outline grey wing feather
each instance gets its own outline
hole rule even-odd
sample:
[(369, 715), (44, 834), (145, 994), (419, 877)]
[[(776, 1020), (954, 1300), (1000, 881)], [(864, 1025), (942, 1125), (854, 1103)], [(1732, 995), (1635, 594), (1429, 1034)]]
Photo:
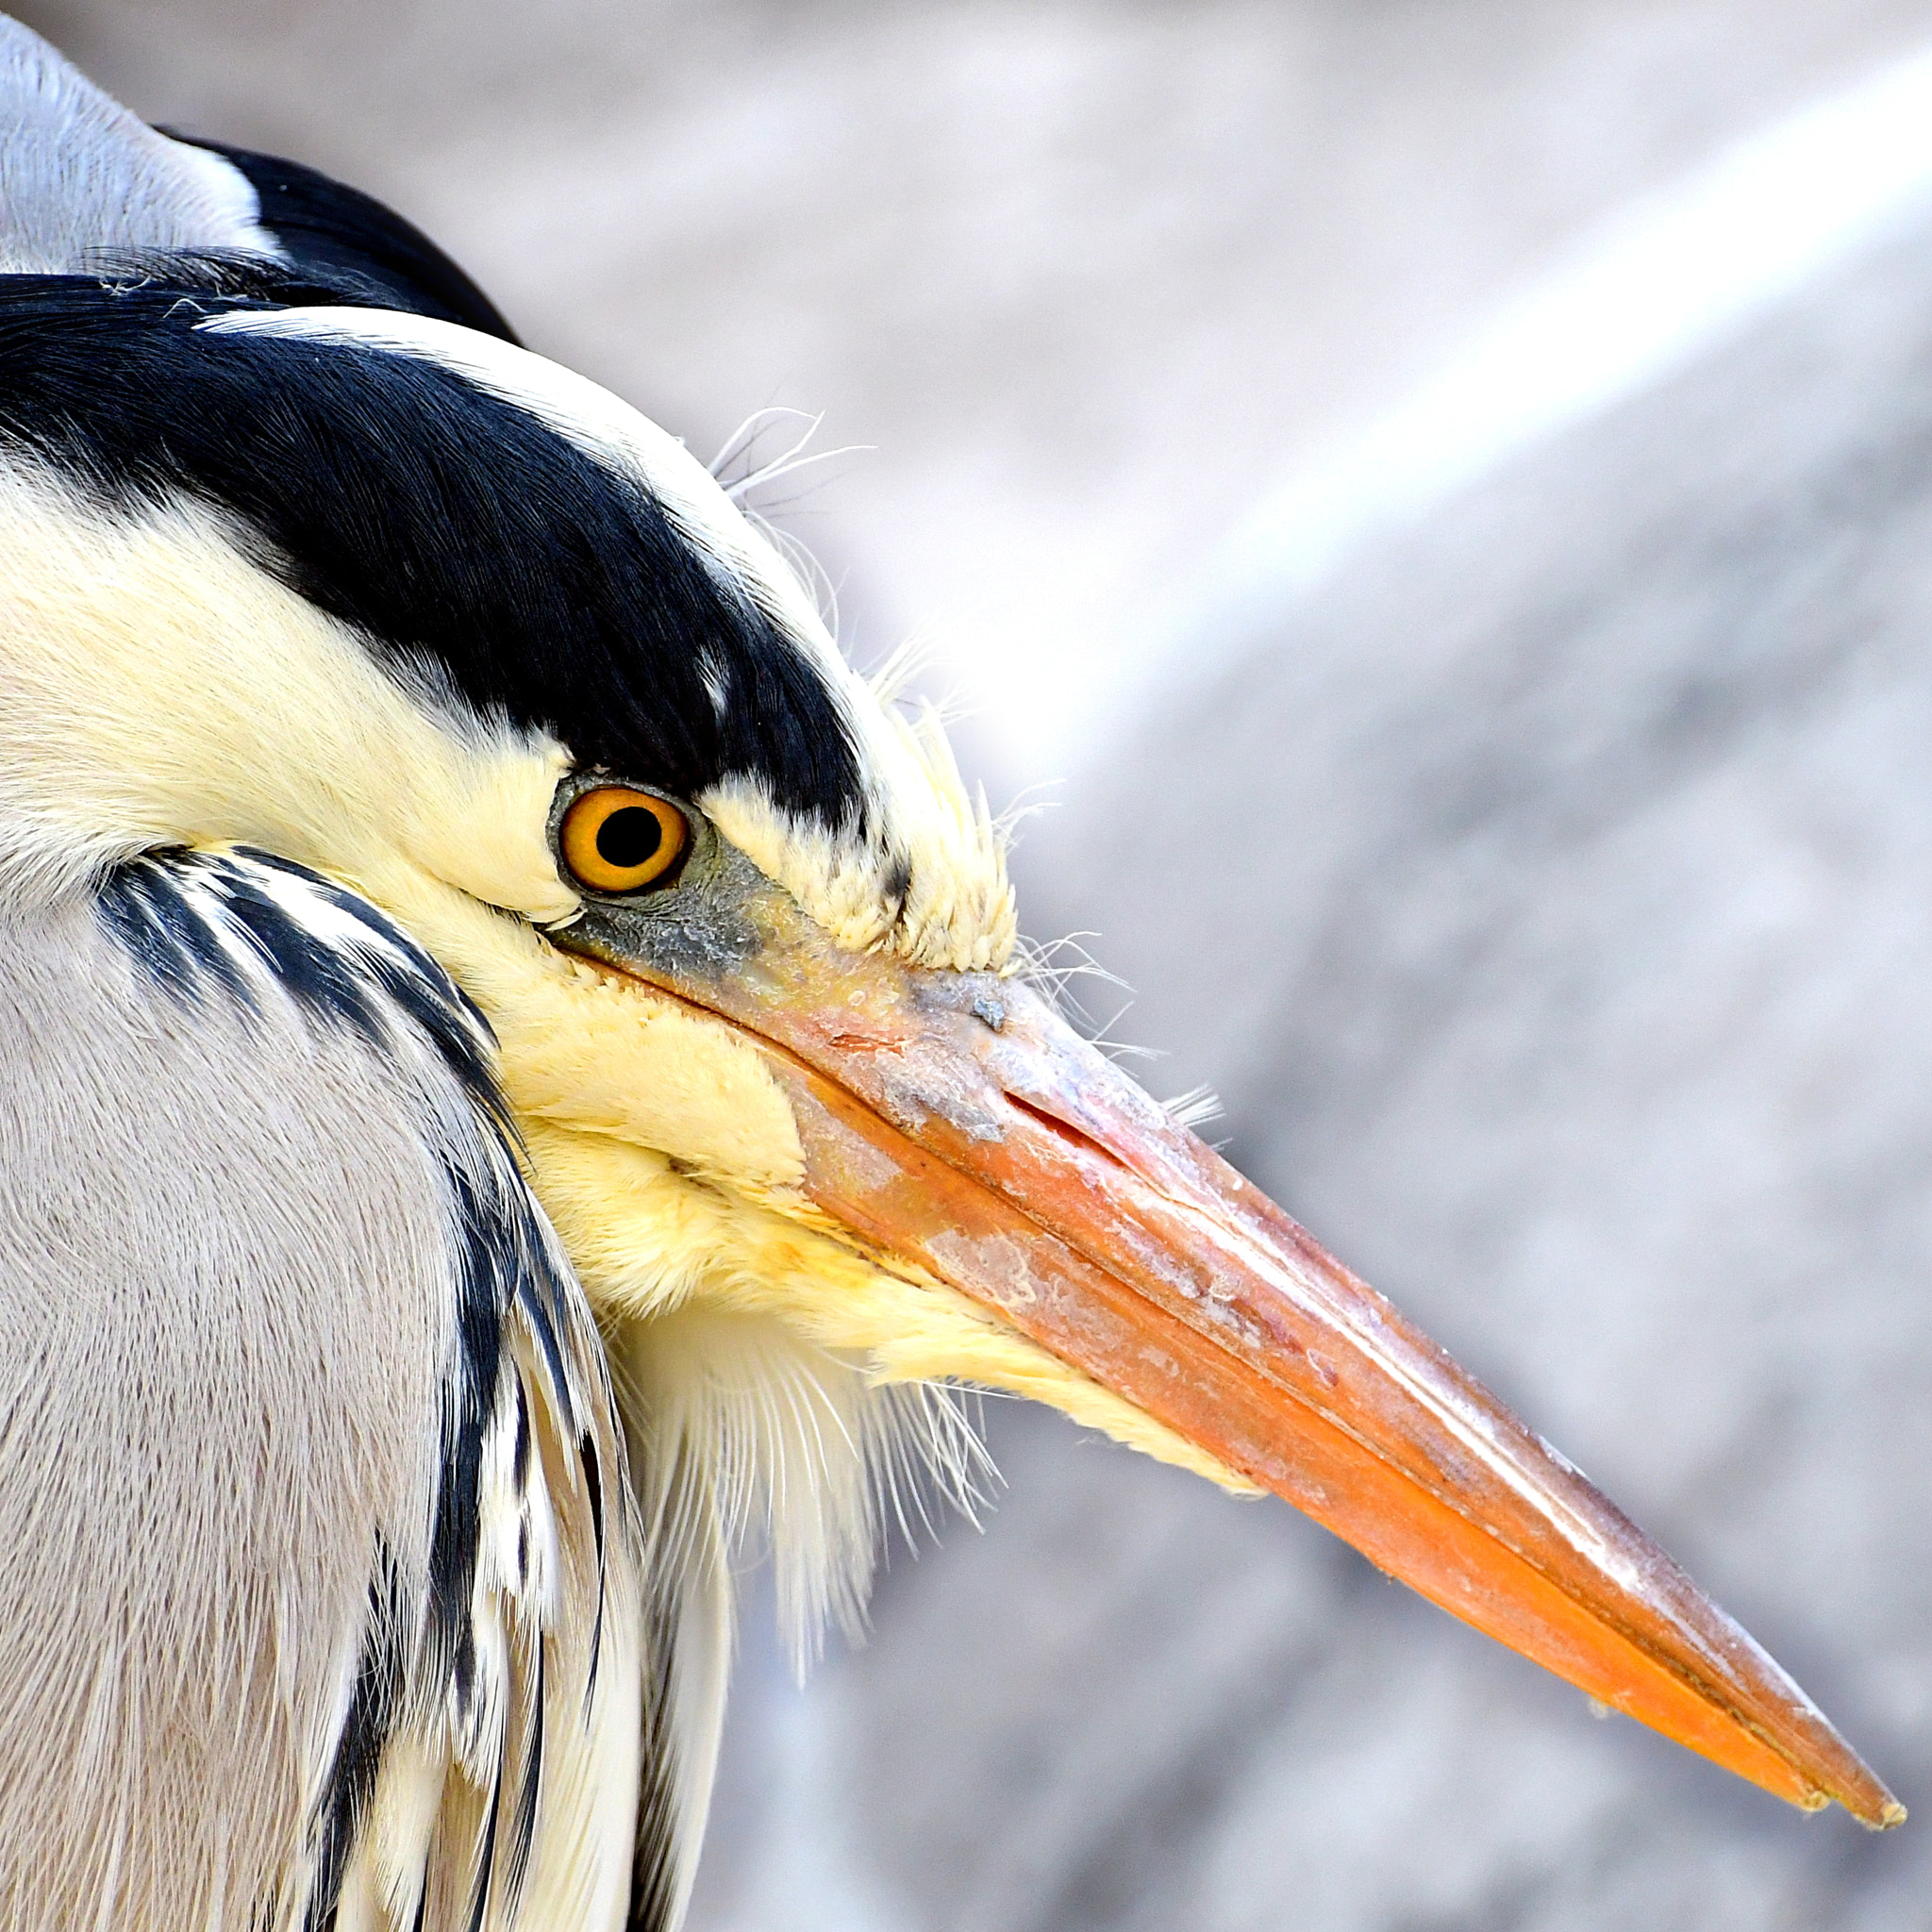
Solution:
[(177, 142), (149, 127), (78, 73), (58, 52), (20, 24), (0, 15), (0, 273), (56, 274), (88, 270), (115, 256), (153, 250), (280, 252), (258, 224), (259, 199), (240, 170), (210, 153)]
[(488, 1033), (437, 968), (371, 908), (295, 867), (244, 853), (155, 856), (122, 869), (98, 894), (0, 938), (0, 1320), (8, 1341), (0, 1402), (0, 1541), (14, 1571), (0, 1605), (0, 1653), (37, 1667), (0, 1674), (0, 1923), (175, 1926), (588, 1928), (625, 1923), (644, 1723), (638, 1541), (601, 1346), (578, 1289), (518, 1169), (489, 1072)]

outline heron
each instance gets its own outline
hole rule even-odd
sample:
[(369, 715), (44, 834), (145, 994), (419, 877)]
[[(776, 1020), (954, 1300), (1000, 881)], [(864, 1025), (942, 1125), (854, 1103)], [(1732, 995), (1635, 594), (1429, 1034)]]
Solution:
[(926, 1491), (970, 1493), (977, 1451), (956, 1388), (1024, 1395), (1237, 1493), (1282, 1496), (1456, 1615), (1781, 1798), (1890, 1825), (1904, 1810), (1778, 1666), (1575, 1470), (1067, 1023), (1022, 941), (997, 820), (962, 781), (937, 718), (854, 673), (787, 558), (679, 441), (608, 391), (531, 352), (454, 262), (380, 203), (295, 163), (147, 127), (23, 26), (0, 32), (0, 1177), (1, 1918), (13, 1926), (671, 1930), (684, 1914), (715, 1764), (732, 1638), (733, 1550), (762, 1523), (793, 1650), (859, 1614), (884, 1520)]

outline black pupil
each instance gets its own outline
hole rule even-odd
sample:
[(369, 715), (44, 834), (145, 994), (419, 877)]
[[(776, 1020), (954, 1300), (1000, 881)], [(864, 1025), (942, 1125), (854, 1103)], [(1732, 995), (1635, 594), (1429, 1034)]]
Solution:
[(656, 856), (663, 841), (663, 828), (658, 816), (643, 807), (625, 807), (611, 813), (598, 827), (594, 843), (599, 857), (616, 870), (629, 870), (642, 866)]

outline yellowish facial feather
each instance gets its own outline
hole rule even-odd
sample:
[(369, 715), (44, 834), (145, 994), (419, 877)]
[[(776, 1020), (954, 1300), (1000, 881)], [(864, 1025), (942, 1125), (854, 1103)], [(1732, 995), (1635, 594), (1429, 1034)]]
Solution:
[(890, 950), (916, 965), (941, 970), (1007, 972), (1015, 964), (1018, 908), (1006, 872), (1002, 840), (983, 798), (968, 795), (935, 711), (929, 706), (908, 717), (881, 710), (876, 751), (886, 748), (901, 796), (918, 796), (927, 808), (916, 815), (901, 813), (895, 828), (905, 841), (909, 884), (902, 900), (883, 895), (877, 852), (855, 843), (801, 838), (790, 816), (774, 811), (758, 787), (731, 779), (707, 792), (704, 806), (724, 835), (793, 896), (838, 945), (851, 952)]
[(667, 1155), (691, 1170), (755, 1192), (793, 1190), (803, 1174), (804, 1161), (791, 1108), (757, 1051), (731, 1028), (560, 951), (524, 923), (493, 912), (434, 880), (397, 869), (356, 882), (412, 932), (487, 1014), (500, 1041), (499, 1075), (514, 1114), (527, 1130), (545, 1121), (581, 1127)]
[(536, 737), (444, 722), (381, 673), (356, 637), (242, 558), (213, 512), (185, 506), (113, 522), (57, 486), (14, 468), (0, 477), (0, 717), (7, 733), (0, 837), (24, 843), (14, 856), (49, 883), (73, 882), (142, 848), (163, 843), (252, 843), (340, 875), (370, 878), (403, 863), (481, 900), (544, 921), (567, 916), (577, 901), (559, 880), (544, 835), (549, 803), (566, 764), (562, 748)]
[(731, 1310), (776, 1316), (814, 1345), (861, 1359), (878, 1382), (961, 1379), (1047, 1403), (1079, 1422), (1156, 1457), (1199, 1474), (1237, 1493), (1257, 1494), (1253, 1486), (1117, 1395), (980, 1311), (956, 1290), (916, 1272), (889, 1270), (853, 1247), (801, 1200), (790, 1208), (760, 1204), (678, 1174), (660, 1155), (599, 1134), (579, 1132), (545, 1122), (527, 1128), (532, 1178), (601, 1315), (606, 1322), (647, 1321), (696, 1299)]

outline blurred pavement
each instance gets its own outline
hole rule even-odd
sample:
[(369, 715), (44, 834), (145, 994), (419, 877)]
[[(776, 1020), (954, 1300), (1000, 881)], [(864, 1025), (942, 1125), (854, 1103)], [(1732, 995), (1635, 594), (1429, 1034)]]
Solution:
[[(1104, 958), (1146, 993), (1114, 1032), (1179, 1043), (1158, 1085), (1222, 1082), (1233, 1157), (1592, 1473), (1783, 1658), (1923, 1813), (1932, 1794), (1932, 221), (1672, 383), (1519, 461), (1285, 610), (1221, 680), (1147, 722), (1025, 853), (1032, 904), (1109, 935)], [(1457, 1628), (1286, 1514), (1220, 1501), (1032, 1424), (996, 1436), (1012, 1492), (993, 1536), (895, 1572), (872, 1654), (834, 1674), (835, 1735), (924, 1925), (1041, 1932), (1084, 1927), (1900, 1927), (1932, 1924), (1932, 1840), (1920, 1826), (1874, 1840), (1839, 1816), (1803, 1822)], [(1049, 1608), (1011, 1613), (1021, 1576), (1051, 1578)]]

